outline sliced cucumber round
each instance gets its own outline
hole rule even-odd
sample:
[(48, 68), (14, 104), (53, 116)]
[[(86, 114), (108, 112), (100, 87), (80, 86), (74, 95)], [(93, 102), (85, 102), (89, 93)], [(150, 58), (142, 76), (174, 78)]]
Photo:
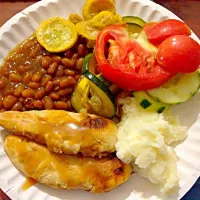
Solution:
[(195, 95), (198, 91), (200, 84), (200, 76), (198, 71), (195, 72), (187, 74), (178, 74), (174, 76), (168, 81), (160, 87), (158, 88), (152, 89), (147, 91), (147, 93), (158, 101), (161, 102), (169, 104), (178, 104), (188, 100), (189, 99)]
[(142, 91), (135, 91), (137, 92), (133, 92), (134, 98), (135, 96), (136, 101), (140, 106), (146, 110), (150, 111), (154, 111), (158, 113), (161, 113), (169, 108), (170, 106), (169, 104), (161, 103), (157, 101), (153, 98), (146, 93), (148, 92)]

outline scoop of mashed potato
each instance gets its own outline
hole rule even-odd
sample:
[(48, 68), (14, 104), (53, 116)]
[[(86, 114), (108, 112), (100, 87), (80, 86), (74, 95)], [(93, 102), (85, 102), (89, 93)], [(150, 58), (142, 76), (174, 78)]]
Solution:
[(137, 172), (142, 176), (148, 178), (151, 182), (156, 184), (160, 184), (162, 192), (169, 192), (177, 186), (178, 186), (179, 181), (176, 162), (177, 161), (175, 153), (173, 149), (170, 144), (176, 141), (183, 140), (187, 135), (187, 128), (183, 126), (180, 126), (178, 118), (173, 117), (170, 113), (164, 114), (159, 114), (155, 112), (150, 112), (145, 110), (138, 105), (137, 104), (134, 98), (128, 97), (127, 98), (118, 100), (121, 105), (122, 103), (123, 114), (121, 122), (118, 125), (118, 141), (116, 144), (117, 155), (119, 159), (126, 163), (132, 163), (136, 172)]

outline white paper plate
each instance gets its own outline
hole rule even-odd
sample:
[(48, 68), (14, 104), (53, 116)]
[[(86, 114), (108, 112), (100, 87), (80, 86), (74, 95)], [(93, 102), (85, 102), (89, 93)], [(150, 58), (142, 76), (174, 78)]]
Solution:
[[(174, 112), (179, 114), (183, 125), (187, 125), (189, 128), (188, 137), (183, 143), (176, 147), (176, 152), (179, 160), (178, 163), (178, 170), (180, 177), (180, 188), (178, 192), (173, 194), (167, 198), (161, 197), (157, 186), (153, 185), (147, 180), (136, 175), (132, 175), (128, 182), (108, 193), (97, 195), (82, 191), (75, 191), (57, 190), (38, 184), (32, 187), (25, 192), (20, 191), (25, 178), (12, 164), (5, 153), (2, 146), (3, 136), (6, 132), (1, 129), (0, 150), (0, 186), (13, 200), (17, 199), (32, 200), (51, 200), (55, 199), (82, 200), (125, 200), (123, 199), (135, 200), (152, 197), (154, 195), (169, 200), (179, 200), (190, 189), (200, 175), (200, 150), (199, 146), (200, 142), (200, 95), (198, 94), (189, 101), (174, 108)], [(75, 12), (80, 13), (84, 0), (44, 0), (29, 7), (9, 20), (0, 30), (0, 63), (12, 48), (29, 36), (35, 31), (41, 21), (54, 16), (68, 17), (69, 14)], [(170, 18), (180, 19), (178, 17), (166, 9), (148, 0), (116, 0), (117, 11), (122, 15), (135, 15), (140, 17), (147, 21), (158, 21)], [(132, 191), (143, 192), (143, 197), (139, 198), (134, 195), (137, 193)], [(198, 38), (193, 34), (193, 38), (199, 42)]]

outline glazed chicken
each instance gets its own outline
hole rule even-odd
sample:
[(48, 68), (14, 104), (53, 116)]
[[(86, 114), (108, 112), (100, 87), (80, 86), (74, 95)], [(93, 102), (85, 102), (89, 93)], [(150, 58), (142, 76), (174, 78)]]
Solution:
[(132, 169), (130, 165), (124, 164), (116, 157), (112, 158), (99, 158), (85, 157), (80, 154), (78, 155), (55, 154), (51, 152), (44, 146), (36, 143), (24, 137), (20, 136), (12, 135), (8, 135), (5, 140), (4, 144), (4, 148), (8, 155), (10, 159), (16, 167), (18, 169), (28, 176), (34, 179), (40, 183), (53, 187), (57, 188), (72, 189), (80, 189), (90, 191), (95, 193), (99, 193), (109, 191), (114, 188), (126, 181), (130, 176)]
[(99, 116), (82, 113), (74, 113), (65, 111), (57, 110), (46, 110), (42, 111), (29, 111), (25, 112), (9, 111), (0, 113), (0, 126), (10, 131), (15, 134), (25, 136), (41, 144), (47, 145), (48, 149), (53, 152), (57, 153), (76, 154), (80, 152), (85, 156), (98, 156), (100, 157), (105, 156), (115, 151), (115, 144), (117, 141), (117, 129), (114, 123), (110, 120), (103, 118)]

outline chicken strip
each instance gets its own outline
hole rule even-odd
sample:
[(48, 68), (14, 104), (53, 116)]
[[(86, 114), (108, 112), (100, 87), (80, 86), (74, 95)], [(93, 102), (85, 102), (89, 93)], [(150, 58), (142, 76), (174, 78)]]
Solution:
[(82, 113), (75, 113), (59, 110), (46, 110), (42, 111), (29, 111), (25, 112), (9, 111), (0, 113), (0, 126), (10, 131), (15, 134), (25, 136), (41, 144), (46, 144), (49, 150), (57, 153), (76, 154), (80, 152), (85, 156), (98, 156), (100, 157), (105, 156), (115, 151), (115, 144), (117, 141), (117, 129), (114, 123), (110, 120), (103, 118), (99, 116)]
[(40, 183), (53, 187), (57, 188), (74, 189), (80, 189), (90, 191), (95, 193), (99, 193), (109, 191), (114, 188), (126, 181), (130, 176), (132, 169), (130, 165), (124, 164), (117, 158), (99, 158), (85, 157), (80, 154), (78, 155), (55, 154), (50, 152), (46, 147), (38, 144), (22, 136), (8, 135), (5, 140), (4, 144), (4, 148), (8, 155), (11, 160), (16, 167), (26, 175), (34, 179)]

